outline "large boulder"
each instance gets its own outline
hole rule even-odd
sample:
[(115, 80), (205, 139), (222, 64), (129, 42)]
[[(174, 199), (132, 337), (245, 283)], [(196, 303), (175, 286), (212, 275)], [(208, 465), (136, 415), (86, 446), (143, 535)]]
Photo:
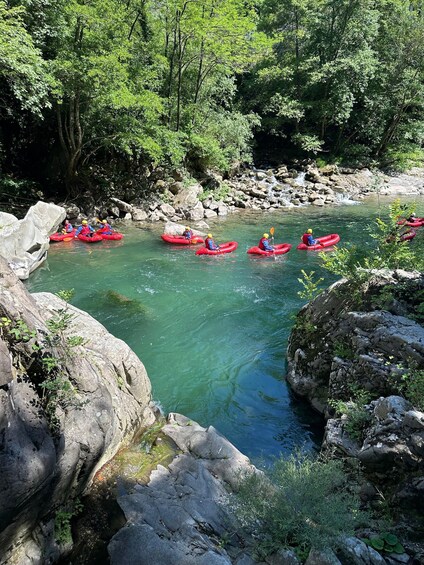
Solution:
[(25, 217), (21, 220), (13, 220), (13, 216), (3, 213), (0, 217), (0, 235), (2, 242), (0, 249), (0, 255), (5, 258), (18, 277), (23, 280), (28, 278), (30, 273), (43, 263), (47, 256), (47, 251), (49, 247), (49, 237), (66, 217), (66, 211), (62, 207), (40, 201), (29, 209)]
[[(182, 235), (185, 229), (186, 225), (187, 224), (180, 224), (173, 222), (169, 221), (165, 224), (164, 229), (164, 233), (170, 235)], [(202, 237), (206, 234), (204, 232), (197, 230), (191, 227), (192, 230), (194, 235), (197, 235)]]
[[(228, 496), (228, 488), (235, 485), (240, 472), (255, 472), (248, 459), (212, 427), (206, 428), (179, 414), (170, 414), (162, 432), (176, 443), (181, 452), (166, 469), (160, 465), (151, 475), (147, 486), (137, 485), (132, 493), (121, 496), (118, 501), (127, 519), (127, 525), (112, 538), (108, 548), (111, 565), (168, 565), (173, 562), (187, 565), (230, 565), (234, 563), (245, 563), (251, 565), (257, 562), (247, 555), (248, 546), (240, 535), (241, 529), (225, 503)], [(225, 547), (217, 541), (226, 538), (230, 531), (231, 535)]]
[[(143, 427), (151, 425), (155, 419), (151, 405), (151, 387), (143, 364), (124, 342), (111, 336), (104, 327), (87, 314), (69, 305), (56, 296), (46, 293), (30, 295), (8, 266), (4, 259), (0, 258), (0, 307), (3, 317), (10, 320), (9, 327), (3, 327), (0, 340), (0, 361), (3, 377), (0, 387), (0, 472), (2, 479), (0, 486), (0, 563), (27, 563), (40, 565), (47, 562), (44, 557), (49, 551), (47, 538), (43, 533), (60, 507), (82, 493), (89, 485), (95, 472)], [(23, 548), (33, 557), (15, 561), (15, 555)], [(19, 328), (18, 334), (8, 330)]]
[(197, 204), (199, 200), (199, 195), (203, 192), (203, 188), (199, 184), (195, 184), (188, 187), (181, 189), (175, 197), (173, 204), (174, 208), (186, 208), (190, 209), (194, 208)]

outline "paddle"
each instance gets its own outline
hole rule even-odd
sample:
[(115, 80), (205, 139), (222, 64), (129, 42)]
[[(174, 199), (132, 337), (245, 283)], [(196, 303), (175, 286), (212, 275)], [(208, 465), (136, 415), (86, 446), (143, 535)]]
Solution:
[[(274, 238), (275, 228), (271, 226), (270, 231), (272, 241), (271, 245), (274, 246)], [(272, 252), (275, 260), (276, 260), (275, 250), (273, 248)]]

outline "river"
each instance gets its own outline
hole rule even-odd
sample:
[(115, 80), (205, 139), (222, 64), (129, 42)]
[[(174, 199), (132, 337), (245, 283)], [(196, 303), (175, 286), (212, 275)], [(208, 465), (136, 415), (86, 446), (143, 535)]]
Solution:
[[(124, 340), (138, 355), (145, 365), (153, 387), (153, 396), (165, 412), (178, 411), (206, 426), (213, 425), (256, 463), (267, 463), (280, 453), (288, 453), (299, 447), (316, 450), (322, 438), (322, 421), (308, 406), (294, 398), (285, 381), (285, 351), (294, 316), (304, 302), (298, 295), (301, 269), (325, 277), (324, 288), (336, 278), (322, 270), (317, 253), (295, 250), (304, 229), (313, 228), (315, 236), (338, 232), (343, 241), (361, 245), (365, 249), (372, 244), (367, 229), (380, 208), (386, 213), (387, 199), (355, 206), (346, 205), (330, 208), (300, 208), (272, 213), (263, 213), (244, 211), (209, 223), (216, 242), (237, 240), (240, 245), (235, 253), (216, 257), (195, 256), (195, 247), (179, 247), (166, 244), (160, 239), (162, 225), (153, 224), (147, 228), (123, 227), (124, 239), (120, 242), (105, 242), (89, 245), (79, 242), (52, 244), (47, 262), (31, 276), (27, 284), (31, 292), (76, 289), (72, 304), (90, 313), (114, 335)], [(275, 230), (275, 241), (294, 244), (288, 255), (266, 258), (247, 255), (245, 251), (273, 226)], [(424, 200), (420, 197), (417, 215), (424, 215)]]

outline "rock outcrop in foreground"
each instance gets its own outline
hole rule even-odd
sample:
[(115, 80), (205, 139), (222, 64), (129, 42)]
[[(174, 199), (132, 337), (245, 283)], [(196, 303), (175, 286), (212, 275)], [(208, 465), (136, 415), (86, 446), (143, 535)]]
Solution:
[(128, 521), (127, 526), (119, 531), (109, 543), (109, 553), (112, 565), (168, 565), (172, 563), (183, 563), (187, 565), (228, 565), (232, 563), (255, 563), (243, 550), (243, 540), (236, 533), (240, 528), (225, 507), (228, 494), (226, 486), (234, 487), (239, 472), (253, 472), (254, 468), (246, 457), (212, 427), (206, 429), (180, 414), (170, 414), (167, 423), (162, 429), (163, 433), (174, 441), (182, 453), (166, 468), (160, 465), (151, 475), (148, 485), (136, 485), (131, 493), (117, 499)]
[(0, 562), (40, 565), (52, 562), (60, 554), (54, 539), (55, 516), (62, 510), (72, 508), (72, 500), (86, 489), (97, 469), (115, 454), (124, 441), (129, 441), (140, 428), (150, 426), (155, 419), (151, 406), (151, 387), (143, 364), (124, 342), (111, 336), (104, 327), (87, 314), (71, 306), (56, 296), (45, 293), (30, 295), (0, 256), (0, 549)]

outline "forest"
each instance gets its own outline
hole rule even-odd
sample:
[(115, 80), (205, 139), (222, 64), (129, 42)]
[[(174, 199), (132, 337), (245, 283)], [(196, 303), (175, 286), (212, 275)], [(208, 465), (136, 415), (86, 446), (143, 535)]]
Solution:
[(119, 187), (130, 198), (150, 188), (149, 179), (181, 167), (195, 177), (208, 169), (228, 173), (236, 163), (251, 163), (255, 151), (275, 162), (314, 157), (321, 164), (330, 162), (400, 169), (422, 162), (424, 81), (424, 0), (0, 0), (0, 203), (39, 192), (71, 199), (87, 191), (106, 196)]

